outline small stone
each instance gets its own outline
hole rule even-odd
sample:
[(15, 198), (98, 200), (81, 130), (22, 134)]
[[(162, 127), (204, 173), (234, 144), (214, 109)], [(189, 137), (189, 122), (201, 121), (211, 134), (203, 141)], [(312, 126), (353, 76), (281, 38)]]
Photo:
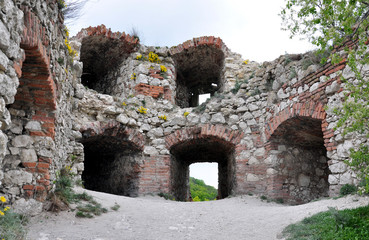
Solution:
[(41, 126), (40, 122), (34, 121), (30, 121), (26, 124), (25, 128), (28, 130), (33, 131), (41, 131)]
[(265, 152), (265, 148), (258, 148), (254, 153), (255, 156), (260, 157), (264, 156)]
[(4, 183), (6, 183), (8, 185), (16, 185), (21, 186), (27, 183), (31, 183), (32, 181), (32, 177), (33, 177), (32, 173), (20, 170), (11, 170), (7, 172), (6, 172), (4, 176)]
[(151, 128), (149, 124), (144, 124), (141, 126), (141, 130), (145, 131), (147, 131), (145, 132), (150, 131)]
[(156, 149), (155, 147), (149, 146), (145, 146), (143, 153), (146, 155), (158, 155), (159, 153)]
[(213, 115), (210, 121), (212, 124), (216, 124), (219, 123), (223, 124), (225, 123), (225, 119), (223, 115), (221, 113), (217, 113)]
[(1, 35), (0, 42), (0, 49), (4, 51), (10, 46), (10, 34), (6, 27), (3, 23), (4, 22), (0, 21), (0, 37)]
[(116, 121), (117, 121), (123, 124), (127, 124), (129, 122), (129, 118), (125, 115), (124, 114), (120, 114), (116, 117)]
[(310, 177), (303, 174), (299, 174), (298, 178), (298, 182), (299, 186), (306, 187), (308, 187), (310, 183)]
[(15, 147), (27, 147), (32, 144), (33, 144), (33, 140), (32, 137), (31, 137), (27, 135), (19, 135), (21, 136), (16, 136), (12, 141), (12, 145)]
[(259, 177), (257, 175), (249, 173), (248, 175), (247, 173), (246, 181), (250, 182), (259, 181)]
[(289, 93), (284, 93), (283, 89), (281, 88), (277, 93), (277, 97), (280, 99), (284, 99), (289, 97)]
[(161, 82), (159, 79), (155, 78), (152, 80), (151, 79), (150, 85), (157, 86), (159, 86)]
[(174, 126), (176, 125), (181, 126), (185, 126), (186, 122), (186, 121), (185, 117), (177, 117), (173, 118), (169, 123), (169, 126)]
[(229, 118), (229, 124), (234, 124), (238, 122), (239, 120), (239, 119), (238, 115), (231, 115)]
[(319, 88), (320, 83), (318, 82), (314, 83), (310, 88), (309, 91), (312, 92)]
[(276, 175), (278, 172), (278, 171), (272, 168), (268, 168), (267, 171), (267, 175), (270, 175), (268, 176), (272, 175)]
[(7, 69), (7, 68), (9, 61), (8, 57), (1, 51), (0, 52), (0, 71), (1, 71), (5, 72)]
[(6, 135), (1, 131), (0, 132), (0, 164), (5, 156), (7, 147), (7, 143), (8, 139)]
[(329, 166), (329, 170), (330, 169), (332, 173), (343, 173), (347, 170), (347, 166), (346, 164), (342, 162), (338, 162), (338, 163), (333, 164)]
[(20, 153), (20, 158), (22, 162), (37, 162), (38, 158), (37, 159), (37, 155), (34, 149), (22, 149)]
[(153, 135), (155, 137), (160, 137), (164, 136), (164, 133), (162, 128), (157, 128), (153, 129), (149, 131), (149, 135)]
[(14, 202), (13, 206), (12, 206), (15, 212), (26, 216), (35, 216), (41, 213), (42, 211), (42, 209), (43, 203), (35, 200), (33, 199), (26, 200), (22, 198)]
[(257, 105), (253, 104), (249, 104), (248, 107), (250, 111), (255, 111), (259, 109), (259, 107)]
[(249, 112), (247, 112), (241, 117), (246, 120), (253, 119), (254, 118), (252, 114)]

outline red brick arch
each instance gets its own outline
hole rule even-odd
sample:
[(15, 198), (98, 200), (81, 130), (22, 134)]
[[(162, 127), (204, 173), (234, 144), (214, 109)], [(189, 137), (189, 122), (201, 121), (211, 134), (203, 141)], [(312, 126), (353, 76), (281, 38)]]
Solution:
[[(11, 108), (20, 109), (28, 111), (27, 121), (35, 121), (39, 122), (41, 126), (41, 130), (30, 130), (29, 135), (55, 138), (55, 115), (54, 110), (56, 110), (56, 89), (54, 81), (51, 77), (50, 64), (50, 59), (48, 52), (49, 41), (47, 36), (45, 27), (43, 27), (38, 17), (26, 6), (21, 8), (24, 13), (24, 29), (21, 38), (20, 46), (25, 52), (24, 58), (19, 61), (14, 63), (14, 68), (19, 78), (19, 86), (15, 97), (15, 101)], [(51, 189), (49, 168), (52, 163), (52, 158), (38, 157), (38, 162), (23, 162), (26, 171), (33, 173), (37, 175), (37, 183), (33, 185), (23, 185), (24, 194), (28, 197), (35, 197), (37, 200), (44, 201), (47, 195), (47, 191)]]
[(275, 130), (279, 127), (280, 124), (287, 120), (291, 118), (298, 117), (309, 117), (313, 119), (317, 119), (322, 121), (322, 127), (323, 137), (325, 140), (325, 146), (329, 152), (330, 151), (336, 149), (335, 143), (328, 140), (334, 136), (334, 130), (330, 129), (327, 129), (328, 125), (326, 118), (326, 114), (323, 103), (318, 102), (309, 101), (311, 102), (295, 103), (291, 106), (284, 109), (268, 120), (265, 126), (265, 135), (267, 140), (269, 140), (273, 134)]
[(30, 136), (46, 136), (54, 138), (55, 134), (55, 115), (53, 111), (56, 109), (56, 89), (54, 81), (51, 77), (50, 70), (50, 58), (47, 51), (47, 47), (49, 43), (45, 34), (46, 30), (41, 24), (37, 16), (28, 9), (29, 8), (24, 7), (24, 28), (20, 46), (25, 52), (25, 58), (23, 62), (13, 64), (20, 79), (20, 85), (16, 94), (14, 107), (28, 106), (36, 110), (35, 114), (32, 116), (32, 120), (39, 121), (42, 127), (41, 131), (31, 131)]
[(231, 144), (235, 146), (239, 144), (244, 134), (244, 133), (237, 131), (232, 130), (221, 125), (213, 125), (208, 124), (198, 127), (191, 127), (178, 130), (171, 134), (166, 137), (166, 145), (167, 149), (171, 149), (174, 145), (180, 144), (184, 142), (199, 139), (203, 139), (211, 137), (219, 139), (227, 143)]
[(120, 137), (122, 141), (130, 142), (134, 148), (139, 150), (143, 150), (144, 144), (144, 136), (139, 132), (133, 129), (127, 127), (118, 122), (114, 121), (108, 122), (95, 122), (87, 124), (80, 129), (84, 139), (92, 137), (101, 136), (116, 137)]
[(170, 54), (172, 55), (180, 53), (187, 49), (194, 48), (198, 47), (199, 46), (205, 45), (220, 49), (221, 49), (226, 46), (225, 45), (222, 40), (223, 39), (217, 38), (213, 36), (204, 36), (202, 37), (194, 38), (176, 46), (171, 48), (170, 50)]

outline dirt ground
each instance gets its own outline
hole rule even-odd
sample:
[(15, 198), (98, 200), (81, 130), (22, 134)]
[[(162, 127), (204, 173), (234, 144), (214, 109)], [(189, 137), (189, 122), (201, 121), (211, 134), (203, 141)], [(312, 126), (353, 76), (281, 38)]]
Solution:
[[(368, 197), (349, 196), (344, 198), (323, 200), (297, 206), (288, 206), (271, 202), (261, 201), (257, 196), (238, 196), (216, 201), (202, 202), (177, 202), (151, 196), (132, 198), (91, 191), (83, 190), (92, 196), (105, 207), (109, 209), (108, 213), (91, 219), (76, 218), (74, 212), (44, 213), (31, 219), (27, 239), (34, 240), (101, 240), (130, 239), (144, 240), (189, 239), (194, 240), (225, 239), (230, 240), (235, 239), (262, 240), (281, 239), (281, 231), (288, 225), (319, 212), (327, 210), (330, 206), (338, 209), (351, 208), (367, 205), (369, 201)], [(120, 204), (118, 212), (110, 209), (115, 204)]]

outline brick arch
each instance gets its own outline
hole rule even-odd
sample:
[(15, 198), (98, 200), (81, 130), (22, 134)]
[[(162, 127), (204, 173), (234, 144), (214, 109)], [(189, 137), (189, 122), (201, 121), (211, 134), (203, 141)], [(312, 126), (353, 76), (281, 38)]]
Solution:
[(55, 134), (55, 115), (53, 111), (56, 110), (56, 87), (54, 81), (51, 77), (50, 68), (50, 58), (48, 54), (47, 48), (49, 44), (45, 29), (41, 24), (37, 16), (26, 7), (22, 7), (24, 14), (24, 29), (21, 38), (20, 46), (25, 52), (25, 58), (18, 63), (14, 63), (15, 69), (20, 80), (20, 84), (15, 97), (15, 102), (12, 107), (20, 109), (26, 107), (35, 109), (35, 113), (32, 117), (32, 120), (40, 122), (41, 126), (41, 130), (30, 130), (30, 136), (46, 136), (54, 138)]
[(221, 39), (211, 36), (209, 37), (201, 37), (190, 40), (170, 49), (169, 52), (174, 61), (176, 69), (176, 95), (175, 99), (177, 105), (183, 108), (188, 107), (195, 107), (199, 105), (199, 95), (204, 94), (208, 94), (212, 95), (216, 92), (222, 92), (226, 83), (222, 75), (222, 70), (224, 65), (224, 61), (228, 50), (227, 48)]
[(189, 49), (194, 48), (205, 45), (208, 46), (219, 49), (226, 47), (221, 38), (217, 38), (213, 36), (201, 36), (203, 37), (194, 38), (176, 46), (170, 48), (170, 54), (173, 55), (178, 54), (184, 51)]
[(116, 39), (129, 45), (133, 46), (139, 43), (139, 40), (133, 36), (130, 36), (129, 34), (117, 32), (112, 32), (110, 28), (105, 28), (107, 27), (103, 24), (100, 25), (95, 27), (90, 27), (83, 29), (78, 33), (77, 32), (76, 38), (81, 39), (82, 39), (89, 36), (101, 36), (106, 37), (112, 39)]
[[(19, 86), (16, 93), (14, 103), (8, 107), (18, 110), (23, 110), (26, 115), (20, 115), (12, 116), (12, 119), (20, 118), (26, 122), (33, 122), (39, 124), (39, 127), (29, 129), (29, 136), (38, 136), (55, 138), (55, 124), (56, 96), (56, 89), (54, 81), (51, 76), (50, 65), (50, 58), (48, 53), (49, 41), (47, 36), (45, 27), (41, 23), (38, 17), (26, 6), (22, 6), (21, 9), (24, 14), (24, 26), (21, 38), (20, 46), (24, 51), (24, 58), (17, 62), (14, 62), (13, 66), (19, 79)], [(22, 164), (28, 172), (35, 174), (34, 178), (37, 178), (37, 183), (33, 185), (29, 184), (22, 186), (26, 197), (34, 197), (38, 200), (43, 201), (46, 199), (47, 191), (51, 189), (49, 168), (52, 162), (52, 158), (37, 156), (37, 162), (23, 162)]]
[(296, 117), (307, 117), (323, 121), (321, 125), (323, 133), (323, 138), (326, 140), (324, 144), (328, 151), (336, 149), (334, 142), (329, 142), (329, 139), (333, 137), (335, 131), (331, 129), (327, 129), (328, 125), (326, 118), (326, 114), (323, 103), (318, 102), (314, 102), (310, 101), (312, 102), (295, 103), (291, 106), (284, 109), (268, 120), (265, 126), (265, 135), (267, 140), (269, 140), (279, 125), (289, 119)]
[(281, 198), (287, 202), (300, 204), (328, 194), (329, 185), (328, 178), (330, 173), (327, 152), (336, 149), (336, 144), (334, 140), (334, 131), (328, 128), (324, 106), (321, 102), (308, 101), (301, 103), (296, 103), (275, 114), (265, 125), (265, 136), (267, 141), (265, 145), (267, 150), (267, 158), (270, 163), (269, 167), (276, 171), (275, 175), (270, 175), (267, 180), (267, 188), (269, 196), (273, 198)]
[(106, 137), (115, 137), (119, 138), (123, 141), (130, 143), (132, 147), (138, 150), (143, 150), (144, 144), (144, 136), (139, 132), (133, 129), (127, 127), (118, 122), (114, 121), (108, 122), (95, 122), (87, 124), (80, 129), (81, 134), (82, 132), (83, 139), (87, 139), (93, 137), (101, 136)]
[(244, 133), (237, 131), (232, 130), (224, 126), (220, 125), (213, 125), (207, 124), (200, 127), (191, 127), (178, 130), (173, 133), (169, 135), (165, 138), (166, 142), (166, 146), (169, 150), (173, 147), (177, 145), (188, 141), (192, 141), (197, 139), (216, 138), (223, 141), (228, 144), (235, 146), (239, 144), (244, 134)]
[(80, 40), (82, 44), (80, 51), (80, 61), (83, 62), (83, 73), (81, 78), (82, 84), (101, 93), (110, 94), (114, 91), (116, 79), (109, 79), (109, 73), (116, 71), (122, 62), (133, 52), (134, 52), (138, 44), (138, 39), (128, 34), (117, 32), (113, 32), (104, 25), (98, 25), (100, 26), (83, 29), (77, 34), (75, 38)]

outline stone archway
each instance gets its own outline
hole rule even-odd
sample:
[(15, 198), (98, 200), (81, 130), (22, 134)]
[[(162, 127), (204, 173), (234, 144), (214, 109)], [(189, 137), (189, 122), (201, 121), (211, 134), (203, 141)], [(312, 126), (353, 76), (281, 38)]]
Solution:
[(234, 191), (236, 182), (235, 169), (236, 169), (235, 152), (236, 145), (240, 142), (243, 134), (237, 131), (233, 131), (219, 125), (203, 125), (205, 126), (188, 128), (177, 131), (166, 138), (167, 147), (170, 151), (171, 155), (170, 177), (171, 181), (171, 192), (177, 200), (184, 201), (188, 200), (190, 196), (189, 187), (189, 165), (193, 163), (202, 162), (214, 162), (218, 163), (218, 177), (219, 181), (218, 194), (218, 198), (224, 198), (230, 195)]
[(325, 130), (326, 123), (325, 116), (325, 112), (322, 104), (310, 102), (311, 103), (295, 104), (292, 107), (281, 112), (273, 119), (269, 123), (271, 134), (267, 135), (269, 152), (265, 161), (268, 165), (267, 176), (268, 182), (267, 191), (270, 196), (275, 199), (282, 199), (286, 202), (298, 204), (307, 202), (321, 197), (325, 197), (329, 195), (329, 186), (328, 177), (330, 173), (327, 156), (327, 148), (329, 144), (330, 132)]
[(84, 164), (84, 170), (82, 174), (82, 179), (86, 188), (92, 190), (127, 196), (137, 196), (139, 192), (139, 178), (143, 159), (140, 154), (143, 148), (143, 135), (116, 122), (102, 123), (97, 122), (96, 124), (92, 124), (81, 129), (83, 137), (81, 143), (83, 144), (85, 157)]

